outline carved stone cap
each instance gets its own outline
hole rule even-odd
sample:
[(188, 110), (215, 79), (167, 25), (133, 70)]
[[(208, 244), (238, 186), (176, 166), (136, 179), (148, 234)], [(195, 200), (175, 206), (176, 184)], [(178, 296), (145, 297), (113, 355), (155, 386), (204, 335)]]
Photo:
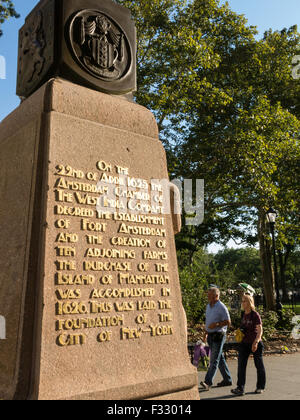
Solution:
[(36, 92), (23, 102), (16, 110), (3, 120), (1, 124), (1, 133), (5, 133), (5, 137), (9, 137), (9, 130), (15, 131), (16, 127), (21, 127), (44, 112), (49, 112), (53, 111), (80, 118), (152, 138), (158, 140), (159, 136), (157, 123), (152, 113), (147, 109), (137, 104), (129, 102), (121, 98), (98, 92), (72, 83), (61, 79), (51, 79)]
[(20, 29), (19, 36), (17, 94), (23, 98), (28, 97), (48, 80), (54, 77), (60, 77), (101, 92), (116, 95), (127, 95), (136, 90), (136, 29), (129, 10), (111, 0), (41, 0), (27, 17), (24, 26)]

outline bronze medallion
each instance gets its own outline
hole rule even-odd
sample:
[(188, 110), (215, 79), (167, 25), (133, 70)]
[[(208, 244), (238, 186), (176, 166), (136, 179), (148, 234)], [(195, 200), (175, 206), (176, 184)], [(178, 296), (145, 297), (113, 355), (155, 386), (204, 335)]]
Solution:
[(114, 81), (123, 78), (127, 73), (130, 67), (132, 56), (127, 38), (123, 30), (108, 16), (98, 11), (92, 10), (83, 10), (75, 15), (70, 24), (69, 33), (70, 43), (74, 54), (77, 60), (83, 68), (95, 77), (105, 81)]

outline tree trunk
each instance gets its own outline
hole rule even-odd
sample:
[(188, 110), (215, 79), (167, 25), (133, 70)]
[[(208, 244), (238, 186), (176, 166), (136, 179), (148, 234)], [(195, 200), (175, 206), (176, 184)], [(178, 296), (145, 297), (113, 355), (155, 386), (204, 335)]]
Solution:
[(258, 230), (259, 244), (261, 265), (262, 269), (262, 273), (266, 306), (267, 310), (276, 310), (276, 304), (274, 290), (274, 283), (275, 285), (274, 277), (274, 273), (272, 269), (272, 256), (270, 243), (267, 239), (268, 232), (266, 219), (264, 210), (259, 210)]
[(283, 299), (284, 301), (288, 301), (288, 295), (287, 290), (286, 279), (285, 275), (287, 266), (288, 259), (293, 248), (291, 245), (286, 245), (285, 248), (285, 253), (280, 250), (277, 251), (279, 259), (280, 275), (280, 287), (282, 288), (283, 294)]
[(280, 285), (283, 292), (283, 294), (282, 298), (284, 302), (286, 302), (288, 301), (288, 297), (286, 285), (285, 276), (285, 267), (283, 255), (281, 250), (279, 250), (278, 253), (279, 266), (280, 274)]

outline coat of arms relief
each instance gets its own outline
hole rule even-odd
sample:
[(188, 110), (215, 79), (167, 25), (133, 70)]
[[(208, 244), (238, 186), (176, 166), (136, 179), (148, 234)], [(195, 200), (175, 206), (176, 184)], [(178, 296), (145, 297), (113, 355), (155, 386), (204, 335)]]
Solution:
[(96, 77), (109, 81), (117, 80), (123, 77), (126, 73), (130, 64), (130, 49), (126, 36), (120, 28), (108, 17), (98, 12), (88, 11), (83, 11), (76, 15), (71, 24), (70, 31), (70, 38), (74, 53), (82, 66)]

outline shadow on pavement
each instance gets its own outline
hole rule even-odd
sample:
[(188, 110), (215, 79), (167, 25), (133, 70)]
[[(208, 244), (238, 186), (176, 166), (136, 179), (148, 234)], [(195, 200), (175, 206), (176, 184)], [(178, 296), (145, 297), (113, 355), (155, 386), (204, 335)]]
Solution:
[(200, 399), (203, 401), (204, 400), (232, 400), (230, 399), (239, 400), (243, 400), (246, 396), (253, 395), (258, 395), (254, 393), (256, 392), (246, 392), (244, 396), (238, 396), (231, 394), (227, 394), (220, 396), (215, 396), (209, 395), (209, 392), (204, 390), (199, 390), (199, 394), (207, 393), (207, 399), (204, 395), (200, 395)]

